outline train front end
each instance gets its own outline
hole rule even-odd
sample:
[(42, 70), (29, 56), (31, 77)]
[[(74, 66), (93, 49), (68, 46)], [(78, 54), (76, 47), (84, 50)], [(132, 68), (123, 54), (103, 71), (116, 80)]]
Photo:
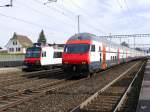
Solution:
[(23, 64), (26, 68), (27, 69), (29, 70), (30, 69), (40, 68), (41, 66), (41, 47), (29, 47), (31, 48), (27, 48), (27, 49), (24, 62)]
[(90, 56), (89, 54), (91, 42), (91, 40), (87, 40), (81, 39), (81, 36), (80, 39), (74, 39), (68, 40), (64, 48), (64, 53), (63, 51), (62, 59), (63, 67), (65, 72), (78, 73), (82, 73), (84, 72), (89, 73)]

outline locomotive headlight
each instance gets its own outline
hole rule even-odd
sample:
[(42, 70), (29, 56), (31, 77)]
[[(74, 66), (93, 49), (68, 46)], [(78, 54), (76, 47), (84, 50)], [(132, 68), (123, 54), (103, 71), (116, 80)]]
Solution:
[(64, 62), (64, 64), (68, 64), (68, 62)]
[(86, 64), (85, 60), (84, 62), (83, 60), (82, 64)]
[(38, 61), (37, 59), (36, 64), (39, 65), (40, 63), (39, 59)]

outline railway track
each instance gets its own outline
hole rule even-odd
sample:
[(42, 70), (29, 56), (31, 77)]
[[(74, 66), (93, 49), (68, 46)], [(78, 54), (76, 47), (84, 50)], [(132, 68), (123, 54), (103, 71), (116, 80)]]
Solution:
[(24, 102), (35, 99), (36, 98), (43, 96), (50, 93), (50, 92), (58, 90), (64, 88), (69, 85), (76, 83), (79, 81), (83, 80), (84, 79), (76, 80), (71, 80), (73, 81), (69, 80), (63, 79), (62, 80), (50, 82), (50, 83), (43, 84), (37, 87), (36, 88), (32, 87), (28, 89), (19, 91), (9, 94), (1, 96), (0, 97), (0, 111), (2, 111), (15, 106)]
[[(97, 91), (102, 88), (116, 78), (125, 71), (127, 70), (125, 69), (132, 69), (131, 67), (139, 65), (140, 62), (130, 62), (130, 63), (117, 66), (102, 72), (98, 73), (94, 76), (92, 78), (88, 78), (77, 80), (70, 80), (66, 82), (57, 84), (54, 86), (48, 86), (49, 89), (45, 88), (45, 90), (39, 92), (39, 95), (35, 94), (34, 95), (34, 91), (30, 92), (30, 90), (25, 93), (30, 93), (30, 97), (28, 100), (24, 100), (19, 103), (21, 105), (18, 105), (18, 103), (13, 104), (15, 105), (7, 106), (5, 104), (5, 109), (3, 108), (4, 111), (6, 109), (7, 112), (31, 112), (29, 111), (36, 112), (59, 112), (57, 111), (65, 112), (71, 110), (79, 104), (86, 100), (89, 97)], [(39, 96), (44, 96), (42, 97)]]
[(145, 63), (144, 61), (140, 67), (135, 65), (136, 66), (132, 67), (127, 71), (122, 74), (114, 80), (100, 90), (83, 102), (78, 106), (71, 111), (72, 112), (117, 112), (123, 110), (125, 107), (127, 110), (127, 107), (125, 105), (123, 109), (123, 107), (122, 105), (127, 98), (128, 96), (129, 91), (131, 90), (132, 86), (135, 82), (138, 77), (139, 74), (143, 69), (145, 65)]
[(7, 95), (7, 94), (16, 92), (22, 90), (27, 90), (25, 89), (30, 88), (37, 87), (39, 85), (45, 84), (45, 83), (58, 81), (65, 78), (64, 74), (63, 74), (62, 70), (57, 69), (54, 71), (49, 71), (51, 70), (46, 71), (46, 74), (45, 71), (35, 72), (29, 73), (19, 76), (15, 78), (10, 77), (9, 79), (4, 79), (0, 81), (0, 95)]
[[(54, 78), (54, 75), (62, 73), (64, 72), (60, 69), (55, 69), (53, 70), (39, 71), (35, 72), (27, 73), (21, 75), (11, 76), (10, 77), (0, 78), (0, 86), (4, 87), (12, 85), (21, 83), (28, 82), (31, 80), (29, 79), (33, 80), (35, 79), (36, 80), (37, 78), (52, 77), (53, 76)], [(56, 74), (53, 75), (54, 72)]]

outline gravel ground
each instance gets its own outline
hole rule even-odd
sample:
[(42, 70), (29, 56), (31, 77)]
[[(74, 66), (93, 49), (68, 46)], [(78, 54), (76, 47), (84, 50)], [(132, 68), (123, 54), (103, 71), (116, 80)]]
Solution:
[(56, 79), (27, 79), (30, 81), (26, 82), (13, 85), (7, 87), (7, 89), (19, 90), (28, 89), (34, 87), (36, 88), (37, 87), (40, 85), (47, 83), (48, 83), (58, 80)]
[(121, 67), (117, 67), (113, 69), (113, 72), (111, 71), (100, 73), (94, 77), (90, 79), (86, 79), (83, 83), (83, 81), (73, 85), (67, 87), (63, 89), (49, 94), (45, 96), (23, 104), (17, 106), (17, 108), (12, 108), (6, 111), (9, 112), (65, 112), (70, 110), (85, 100), (90, 96), (96, 92), (107, 84), (114, 79), (119, 76), (119, 74), (126, 70), (132, 65), (136, 63), (134, 62), (132, 62), (127, 65), (121, 65)]

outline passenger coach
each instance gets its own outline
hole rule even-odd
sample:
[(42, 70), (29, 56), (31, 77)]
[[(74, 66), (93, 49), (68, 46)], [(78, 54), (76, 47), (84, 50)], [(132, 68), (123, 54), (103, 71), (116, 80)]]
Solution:
[(65, 47), (64, 46), (64, 51), (62, 56), (62, 60), (64, 71), (69, 72), (83, 72), (92, 73), (96, 71), (102, 70), (117, 64), (119, 64), (123, 62), (127, 62), (141, 57), (145, 55), (144, 54), (143, 52), (136, 51), (132, 49), (130, 49), (126, 47), (120, 46), (109, 41), (104, 38), (97, 37), (97, 36), (92, 34), (86, 33), (81, 33), (73, 36), (67, 41)]
[(62, 54), (63, 48), (59, 48), (54, 46), (44, 45), (44, 46), (38, 43), (36, 43), (32, 46), (34, 47), (31, 47), (27, 48), (27, 51), (25, 57), (24, 64), (25, 68), (23, 68), (27, 70), (31, 69), (29, 70), (35, 69), (39, 69), (44, 68), (49, 69), (56, 66), (61, 66), (62, 64)]

